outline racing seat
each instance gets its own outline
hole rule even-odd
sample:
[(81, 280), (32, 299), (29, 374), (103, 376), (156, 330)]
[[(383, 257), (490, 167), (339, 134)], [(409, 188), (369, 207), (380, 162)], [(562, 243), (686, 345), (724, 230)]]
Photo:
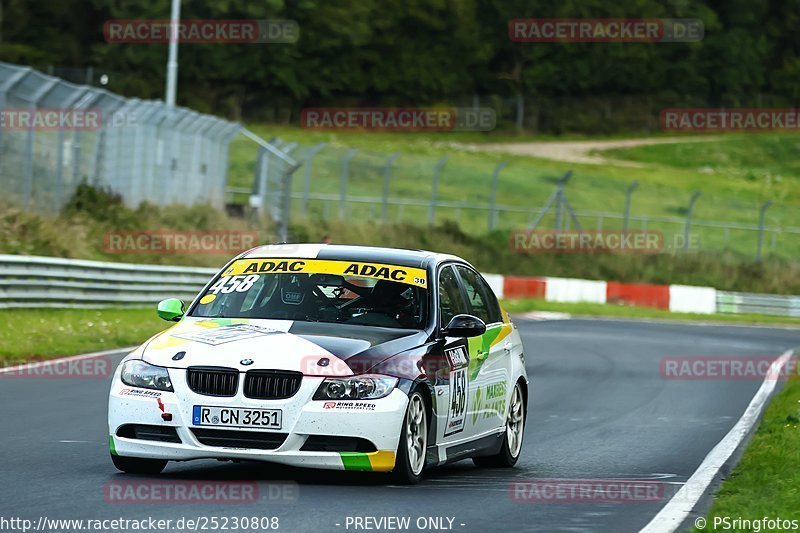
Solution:
[(307, 275), (279, 275), (278, 284), (268, 301), (261, 306), (269, 310), (268, 314), (270, 318), (296, 320), (302, 320), (308, 317), (314, 317), (318, 314), (319, 306), (312, 291), (313, 287), (308, 281)]
[[(359, 306), (370, 309), (367, 315), (385, 315), (403, 326), (407, 326), (410, 321), (412, 324), (414, 319), (413, 314), (412, 303), (413, 299), (409, 291), (414, 291), (411, 287), (405, 284), (386, 280), (379, 280), (375, 285), (372, 290), (362, 301)], [(390, 326), (395, 324), (384, 324)]]

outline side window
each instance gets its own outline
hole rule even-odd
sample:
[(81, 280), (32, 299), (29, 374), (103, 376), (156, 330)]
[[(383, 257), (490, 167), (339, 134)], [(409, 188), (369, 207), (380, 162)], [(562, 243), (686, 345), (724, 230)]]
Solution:
[(452, 318), (458, 314), (468, 313), (468, 309), (463, 299), (456, 277), (455, 273), (452, 267), (448, 266), (442, 269), (439, 275), (439, 300), (441, 323), (442, 326), (447, 325)]
[(488, 324), (502, 321), (502, 316), (496, 298), (488, 285), (471, 269), (461, 266), (457, 266), (458, 272), (462, 279), (465, 287), (473, 314), (481, 319)]

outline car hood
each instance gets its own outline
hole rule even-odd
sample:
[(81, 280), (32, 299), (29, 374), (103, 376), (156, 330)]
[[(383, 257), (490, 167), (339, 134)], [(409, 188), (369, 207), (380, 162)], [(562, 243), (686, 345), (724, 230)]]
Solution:
[(421, 345), (428, 341), (425, 331), (339, 324), (277, 320), (231, 319), (186, 317), (176, 325), (150, 339), (142, 351), (142, 359), (152, 364), (172, 368), (185, 368), (191, 366), (210, 366), (235, 368), (244, 371), (255, 369), (269, 369), (299, 371), (309, 375), (347, 375), (355, 373), (348, 362), (358, 361), (356, 373), (360, 373), (391, 356)]

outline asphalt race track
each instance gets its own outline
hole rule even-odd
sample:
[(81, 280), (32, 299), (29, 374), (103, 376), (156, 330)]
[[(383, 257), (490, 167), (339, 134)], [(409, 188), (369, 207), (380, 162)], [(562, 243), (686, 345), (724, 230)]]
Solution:
[(677, 489), (738, 420), (762, 382), (758, 380), (666, 380), (660, 375), (659, 362), (664, 356), (777, 356), (791, 348), (800, 347), (800, 331), (726, 326), (696, 326), (643, 322), (595, 320), (535, 321), (516, 319), (524, 341), (532, 390), (523, 455), (515, 470), (478, 470), (468, 460), (430, 472), (420, 485), (412, 487), (390, 486), (380, 474), (309, 471), (268, 465), (206, 461), (170, 464), (158, 480), (166, 482), (194, 480), (257, 480), (262, 498), (257, 503), (139, 504), (108, 503), (103, 490), (110, 483), (147, 480), (117, 473), (109, 459), (106, 416), (108, 382), (104, 379), (0, 379), (0, 400), (3, 431), (0, 512), (1, 517), (71, 519), (240, 517), (279, 516), (279, 532), (356, 531), (351, 517), (411, 517), (409, 531), (416, 531), (419, 517), (444, 517), (452, 519), (452, 530), (468, 532), (497, 531), (636, 531), (645, 525), (665, 503), (668, 495), (656, 502), (600, 503), (596, 502), (540, 503), (514, 501), (509, 490), (510, 482), (546, 479), (630, 479), (659, 481)]

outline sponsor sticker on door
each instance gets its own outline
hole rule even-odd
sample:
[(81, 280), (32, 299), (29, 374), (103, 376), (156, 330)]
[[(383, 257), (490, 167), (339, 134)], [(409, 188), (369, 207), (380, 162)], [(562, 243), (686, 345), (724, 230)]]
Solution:
[(453, 348), (445, 349), (445, 354), (451, 366), (451, 370), (449, 379), (450, 395), (450, 402), (444, 436), (446, 437), (463, 431), (466, 419), (466, 412), (468, 388), (467, 385), (468, 375), (468, 356), (465, 346), (458, 346)]

